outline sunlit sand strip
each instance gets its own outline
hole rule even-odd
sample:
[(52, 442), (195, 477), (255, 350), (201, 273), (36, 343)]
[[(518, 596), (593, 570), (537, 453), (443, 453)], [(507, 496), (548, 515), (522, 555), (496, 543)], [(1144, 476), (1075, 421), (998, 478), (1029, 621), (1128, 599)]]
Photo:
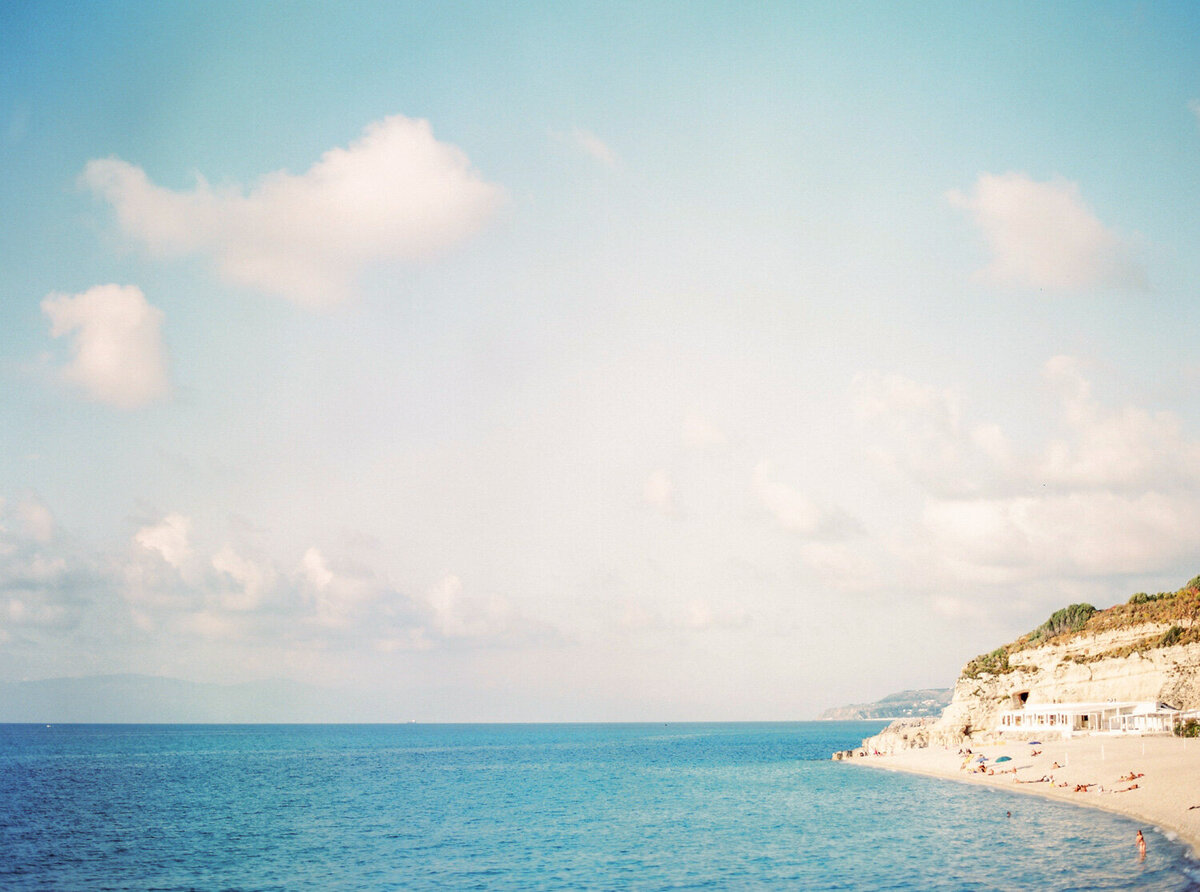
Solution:
[[(953, 748), (934, 747), (846, 759), (851, 764), (900, 771), (1036, 795), (1114, 812), (1173, 833), (1191, 847), (1192, 858), (1200, 856), (1200, 740), (1162, 736), (1097, 736), (1060, 740), (1048, 737), (1041, 746), (1015, 741), (989, 745), (972, 745), (970, 756)], [(977, 770), (979, 754), (988, 757), (983, 772)], [(1004, 755), (1011, 760), (996, 763)], [(1040, 783), (1042, 777), (1053, 779)]]

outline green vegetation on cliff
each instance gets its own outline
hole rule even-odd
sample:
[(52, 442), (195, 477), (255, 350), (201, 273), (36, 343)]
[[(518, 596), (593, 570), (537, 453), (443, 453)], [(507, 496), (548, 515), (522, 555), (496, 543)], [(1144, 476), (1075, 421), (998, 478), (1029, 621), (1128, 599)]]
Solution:
[(1077, 603), (1054, 612), (1047, 621), (1032, 632), (1028, 638), (1032, 641), (1039, 641), (1046, 640), (1065, 634), (1071, 634), (1081, 631), (1092, 617), (1099, 611), (1089, 603)]
[(1151, 634), (1135, 642), (1101, 652), (1072, 658), (1079, 662), (1090, 662), (1102, 659), (1122, 657), (1151, 649), (1200, 642), (1200, 575), (1175, 592), (1162, 592), (1152, 595), (1143, 592), (1135, 594), (1124, 603), (1100, 611), (1086, 603), (1074, 604), (1054, 612), (1046, 622), (1021, 638), (991, 652), (977, 656), (964, 667), (963, 676), (973, 679), (985, 674), (1001, 675), (1019, 668), (1010, 663), (1010, 657), (1017, 652), (1036, 647), (1065, 643), (1080, 635), (1092, 635), (1150, 624), (1170, 624), (1165, 632)]

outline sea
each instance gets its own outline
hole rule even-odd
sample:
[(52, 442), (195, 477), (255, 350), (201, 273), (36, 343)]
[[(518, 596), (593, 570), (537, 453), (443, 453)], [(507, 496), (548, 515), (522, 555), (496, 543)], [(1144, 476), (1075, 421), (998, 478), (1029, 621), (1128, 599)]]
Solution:
[(1007, 890), (1198, 889), (1200, 870), (1180, 843), (1147, 826), (1148, 858), (1137, 861), (1134, 837), (1139, 825), (1115, 815), (1026, 796), (834, 762), (830, 753), (854, 746), (883, 725), (877, 722), (440, 725), (0, 725), (0, 890), (547, 890), (568, 889)]

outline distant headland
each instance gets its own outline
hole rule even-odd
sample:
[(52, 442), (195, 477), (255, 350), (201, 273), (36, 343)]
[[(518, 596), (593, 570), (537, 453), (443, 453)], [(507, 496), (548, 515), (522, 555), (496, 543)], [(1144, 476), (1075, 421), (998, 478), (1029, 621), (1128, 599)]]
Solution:
[(820, 720), (854, 721), (875, 720), (892, 720), (906, 718), (938, 717), (949, 703), (953, 692), (952, 688), (906, 690), (891, 694), (871, 703), (855, 704), (827, 709), (819, 716)]

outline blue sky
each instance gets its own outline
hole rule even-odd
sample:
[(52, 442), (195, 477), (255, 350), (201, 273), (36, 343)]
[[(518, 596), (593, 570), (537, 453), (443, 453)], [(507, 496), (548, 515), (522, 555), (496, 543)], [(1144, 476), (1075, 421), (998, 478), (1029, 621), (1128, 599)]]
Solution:
[(7, 4), (0, 21), (0, 595), (0, 679), (135, 672), (220, 682), (281, 678), (375, 693), (370, 719), (489, 720), (808, 718), (826, 706), (951, 681), (963, 663), (1080, 599), (1105, 607), (1137, 591), (1175, 588), (1200, 570), (1193, 535), (1200, 507), (1200, 368), (1188, 351), (1200, 278), (1200, 15), (1191, 4), (437, 4), (147, 4)]

